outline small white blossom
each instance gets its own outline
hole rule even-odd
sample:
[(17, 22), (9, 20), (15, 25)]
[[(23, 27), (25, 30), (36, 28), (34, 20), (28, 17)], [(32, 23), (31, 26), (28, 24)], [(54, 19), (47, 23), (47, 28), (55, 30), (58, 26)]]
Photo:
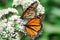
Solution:
[(13, 21), (8, 21), (7, 25), (8, 24), (13, 25), (14, 24)]
[(8, 12), (8, 9), (3, 9), (2, 11), (4, 16), (4, 14), (8, 14), (9, 10)]
[(11, 20), (16, 20), (20, 18), (20, 16), (14, 15), (13, 15), (8, 19)]
[(18, 28), (20, 29), (18, 30), (24, 33), (26, 33), (25, 26), (24, 26), (20, 24)]
[(13, 0), (13, 2), (12, 6), (15, 5), (15, 6), (20, 4), (20, 0)]
[(43, 6), (40, 4), (37, 6), (37, 15), (42, 14), (44, 14), (45, 11)]
[(3, 28), (0, 23), (0, 34), (3, 30)]
[(7, 19), (5, 19), (1, 21), (0, 24), (1, 27), (6, 27), (7, 25)]
[(25, 28), (25, 26), (24, 25), (28, 22), (21, 19), (17, 19), (16, 23), (19, 23), (18, 28), (20, 29), (18, 30), (24, 33), (26, 33)]
[(18, 11), (14, 8), (8, 8), (8, 11), (14, 13), (18, 14)]
[(23, 20), (21, 19), (17, 19), (17, 21), (15, 22), (19, 23), (22, 22), (19, 20)]
[(13, 5), (12, 3), (13, 7), (15, 4), (15, 6), (22, 5), (26, 7), (32, 3), (36, 1), (39, 1), (37, 0), (13, 0)]
[(15, 32), (14, 31), (14, 28), (13, 27), (9, 27), (9, 26), (5, 29), (11, 33)]
[(22, 5), (24, 10), (26, 10), (33, 2), (37, 1), (38, 2), (37, 11), (37, 15), (44, 14), (45, 11), (44, 8), (38, 0), (13, 0), (13, 5), (12, 3), (13, 7), (15, 4), (15, 6)]
[(7, 13), (11, 12), (15, 14), (18, 14), (18, 11), (14, 8), (8, 8), (6, 9), (0, 10), (0, 18), (4, 15), (9, 14)]
[(7, 19), (4, 19), (4, 20), (1, 21), (4, 22), (6, 23), (7, 21)]

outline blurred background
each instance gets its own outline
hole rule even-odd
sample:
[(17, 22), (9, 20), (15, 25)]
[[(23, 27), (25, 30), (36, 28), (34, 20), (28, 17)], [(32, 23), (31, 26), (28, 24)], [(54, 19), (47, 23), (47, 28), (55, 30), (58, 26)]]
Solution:
[[(60, 40), (60, 0), (39, 0), (41, 4), (45, 7), (45, 17), (43, 21), (43, 31), (41, 36), (36, 38), (35, 40)], [(0, 0), (0, 10), (4, 9), (5, 8), (12, 7), (12, 4), (13, 0)], [(28, 40), (29, 39), (27, 35), (24, 39), (24, 40)]]

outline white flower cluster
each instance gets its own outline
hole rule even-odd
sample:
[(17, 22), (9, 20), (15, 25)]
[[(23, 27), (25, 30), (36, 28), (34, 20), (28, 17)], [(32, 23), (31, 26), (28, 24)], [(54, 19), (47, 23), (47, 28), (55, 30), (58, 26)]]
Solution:
[(6, 9), (0, 10), (0, 18), (4, 15), (9, 14), (7, 13), (11, 12), (15, 14), (18, 14), (18, 11), (14, 8), (8, 8)]
[[(1, 20), (0, 20), (0, 40), (4, 40), (4, 37), (6, 40), (13, 40), (14, 39), (14, 40), (20, 40), (20, 34), (18, 32), (15, 32), (17, 30), (17, 31), (20, 31), (24, 33), (26, 33), (26, 31), (25, 31), (25, 26), (22, 26), (28, 22), (24, 21), (24, 20), (20, 19), (20, 16), (17, 15), (18, 14), (18, 11), (15, 9), (14, 8), (3, 9), (3, 10), (0, 10), (0, 14), (1, 14), (0, 17)], [(7, 15), (8, 16), (7, 14), (10, 12), (15, 13), (9, 17), (8, 19), (7, 18), (1, 19), (1, 17), (5, 17), (3, 15)], [(15, 14), (16, 13), (16, 14)], [(2, 16), (1, 16), (2, 15)]]
[[(15, 27), (17, 27), (19, 31), (26, 33), (24, 24), (26, 24), (28, 22), (21, 19), (20, 20), (20, 16), (14, 15), (10, 17), (9, 20), (9, 21), (13, 22), (11, 21), (14, 21), (14, 24), (18, 25)], [(11, 25), (12, 25), (12, 24), (11, 23)]]
[(10, 33), (10, 32), (5, 29), (7, 28), (3, 28), (4, 30), (0, 32), (0, 40), (20, 40), (21, 39), (18, 32), (16, 32)]
[[(3, 39), (3, 38), (8, 38), (8, 40), (9, 40), (9, 38), (12, 39), (13, 38), (14, 39), (20, 40), (20, 36), (19, 36), (20, 34), (18, 34), (18, 31), (20, 31), (26, 34), (26, 31), (25, 31), (25, 26), (22, 25), (27, 23), (27, 22), (21, 19), (20, 19), (20, 16), (17, 16), (17, 15), (12, 15), (11, 17), (8, 18), (8, 19), (4, 19), (4, 20), (0, 21), (0, 35), (1, 36), (0, 39)], [(16, 33), (15, 31), (17, 31)], [(10, 37), (8, 38), (8, 37)], [(14, 37), (16, 37), (14, 38)]]
[[(2, 39), (9, 40), (10, 38), (10, 40), (14, 39), (15, 40), (20, 40), (20, 36), (18, 32), (19, 31), (20, 31), (26, 34), (27, 32), (26, 33), (25, 28), (24, 24), (25, 24), (29, 21), (26, 21), (22, 19), (19, 18), (21, 17), (17, 15), (18, 13), (18, 11), (14, 8), (8, 8), (6, 9), (0, 10), (0, 19), (1, 19), (0, 22), (0, 40), (4, 40)], [(45, 11), (43, 6), (40, 4), (38, 0), (13, 0), (13, 5), (12, 3), (13, 7), (15, 4), (15, 6), (22, 5), (24, 10), (28, 8), (27, 7), (31, 5), (33, 2), (37, 1), (38, 2), (37, 11), (37, 15), (41, 14), (39, 13), (44, 14), (44, 10)], [(6, 17), (2, 15), (4, 15), (9, 16), (6, 14), (11, 14), (8, 12), (12, 12), (13, 14), (8, 18), (6, 18), (2, 19), (1, 17)], [(5, 38), (6, 38), (7, 39), (5, 39)]]
[(28, 8), (33, 2), (37, 1), (38, 2), (37, 11), (37, 15), (42, 14), (44, 14), (45, 11), (43, 6), (42, 6), (38, 0), (13, 0), (13, 2), (12, 6), (16, 5), (14, 6), (22, 5), (24, 10)]

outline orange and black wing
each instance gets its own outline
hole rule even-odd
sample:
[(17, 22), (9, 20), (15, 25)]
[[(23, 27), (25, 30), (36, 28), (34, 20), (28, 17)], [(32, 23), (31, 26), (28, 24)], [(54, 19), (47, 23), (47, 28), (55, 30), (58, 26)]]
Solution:
[(38, 25), (40, 26), (36, 25), (38, 26), (33, 25), (35, 26), (26, 26), (26, 30), (30, 37), (33, 38), (33, 37), (38, 35), (39, 31), (42, 29), (42, 25)]
[[(28, 34), (29, 34), (31, 38), (38, 35), (39, 32), (42, 28), (41, 20), (43, 15), (39, 16), (41, 17), (31, 19), (26, 25), (26, 30)], [(40, 18), (41, 18), (41, 19), (40, 20)]]
[(39, 33), (35, 31), (27, 27), (26, 26), (26, 30), (29, 36), (32, 38), (38, 34)]
[(30, 5), (23, 13), (21, 17), (23, 19), (29, 19), (34, 18), (36, 14), (35, 11), (36, 8), (38, 4), (36, 0), (35, 2)]

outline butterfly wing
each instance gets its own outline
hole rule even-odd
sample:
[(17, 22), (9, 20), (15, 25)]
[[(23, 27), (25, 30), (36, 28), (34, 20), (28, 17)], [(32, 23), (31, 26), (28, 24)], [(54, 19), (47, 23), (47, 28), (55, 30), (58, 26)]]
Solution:
[(27, 27), (26, 26), (26, 30), (30, 37), (32, 38), (33, 36), (38, 35), (36, 34), (38, 33), (33, 30)]
[(30, 26), (28, 27), (27, 25), (26, 30), (27, 32), (32, 39), (34, 36), (37, 36), (42, 27), (41, 25), (37, 26)]
[(33, 37), (38, 35), (39, 31), (42, 29), (42, 25), (28, 25), (30, 26), (26, 26), (26, 30), (30, 37), (33, 38)]
[(28, 15), (28, 13), (24, 16), (23, 17), (23, 18), (28, 19), (34, 18), (36, 14), (35, 13), (34, 11), (30, 11)]
[(32, 25), (34, 26), (30, 26), (28, 27), (35, 31), (39, 32), (41, 30), (42, 26), (43, 25)]
[(42, 14), (40, 17), (31, 19), (26, 25), (26, 30), (28, 34), (29, 34), (32, 39), (33, 36), (37, 36), (39, 32), (42, 28), (41, 20), (43, 16)]
[(35, 12), (35, 8), (36, 8), (38, 4), (37, 1), (33, 3), (32, 2), (31, 6), (28, 7), (23, 13), (21, 17), (23, 19), (27, 19), (34, 18), (36, 14)]
[(41, 20), (37, 18), (34, 18), (30, 20), (27, 24), (28, 25), (40, 25)]

